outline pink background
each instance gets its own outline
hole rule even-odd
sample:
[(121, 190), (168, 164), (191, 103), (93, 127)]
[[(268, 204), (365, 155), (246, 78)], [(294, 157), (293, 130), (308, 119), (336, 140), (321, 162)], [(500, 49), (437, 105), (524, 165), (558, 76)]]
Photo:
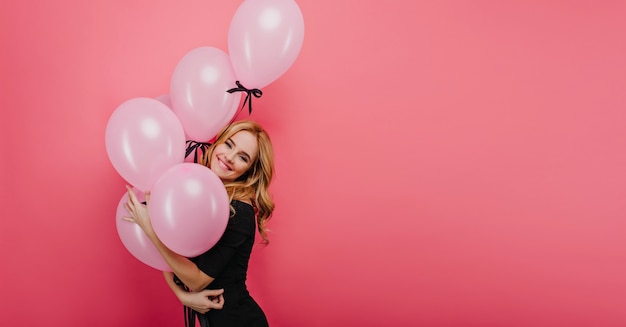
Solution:
[[(305, 43), (293, 67), (254, 99), (252, 117), (266, 126), (275, 143), (277, 174), (272, 189), (278, 207), (271, 222), (270, 247), (256, 246), (250, 268), (249, 287), (274, 326), (626, 326), (626, 22), (624, 1), (364, 1), (298, 0), (305, 19)], [(0, 326), (183, 326), (182, 310), (157, 271), (139, 262), (123, 247), (115, 228), (115, 210), (125, 185), (108, 160), (104, 145), (105, 124), (116, 107), (128, 99), (168, 94), (170, 75), (181, 56), (199, 46), (227, 47), (228, 24), (240, 1), (109, 0), (77, 1), (4, 0), (0, 6), (1, 74), (1, 113)]]

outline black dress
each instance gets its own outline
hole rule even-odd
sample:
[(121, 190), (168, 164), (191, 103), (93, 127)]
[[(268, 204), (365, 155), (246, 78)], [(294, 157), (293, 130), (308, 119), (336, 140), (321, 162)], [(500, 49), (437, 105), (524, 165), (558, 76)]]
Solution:
[(225, 302), (222, 310), (212, 310), (203, 315), (197, 313), (200, 322), (204, 324), (208, 321), (210, 327), (230, 326), (263, 327), (269, 326), (266, 317), (262, 310), (250, 295), (246, 287), (247, 269), (250, 256), (254, 242), (256, 226), (254, 209), (251, 205), (240, 201), (234, 200), (231, 205), (235, 211), (234, 215), (230, 217), (225, 231), (219, 241), (211, 249), (197, 257), (190, 259), (205, 273), (215, 279), (206, 289), (224, 289), (224, 295)]

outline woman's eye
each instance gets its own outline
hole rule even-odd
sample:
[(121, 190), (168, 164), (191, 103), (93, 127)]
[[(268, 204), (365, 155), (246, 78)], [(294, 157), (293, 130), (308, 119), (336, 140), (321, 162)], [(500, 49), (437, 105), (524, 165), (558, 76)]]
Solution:
[(232, 144), (231, 146), (230, 142), (225, 142), (225, 144), (228, 148), (232, 148)]
[(240, 159), (245, 162), (247, 163), (248, 161), (247, 157), (246, 157), (242, 155), (241, 157), (240, 155)]

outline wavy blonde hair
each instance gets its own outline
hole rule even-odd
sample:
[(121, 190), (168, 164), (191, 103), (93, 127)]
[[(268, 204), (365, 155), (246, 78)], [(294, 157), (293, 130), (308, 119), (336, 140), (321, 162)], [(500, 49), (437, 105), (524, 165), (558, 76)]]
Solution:
[(251, 201), (255, 211), (258, 230), (265, 244), (269, 243), (267, 232), (266, 223), (270, 219), (275, 206), (273, 201), (269, 192), (269, 187), (274, 171), (273, 148), (269, 136), (263, 128), (256, 122), (249, 120), (241, 120), (233, 123), (224, 128), (219, 134), (213, 145), (204, 153), (199, 163), (209, 167), (215, 145), (223, 144), (235, 134), (241, 131), (247, 131), (255, 135), (258, 143), (258, 154), (255, 160), (244, 174), (232, 182), (224, 182), (229, 197), (229, 201), (236, 200)]

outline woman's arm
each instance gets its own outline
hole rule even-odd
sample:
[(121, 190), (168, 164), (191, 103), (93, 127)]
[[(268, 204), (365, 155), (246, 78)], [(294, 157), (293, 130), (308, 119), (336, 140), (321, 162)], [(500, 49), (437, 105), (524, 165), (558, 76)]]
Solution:
[(217, 290), (205, 290), (198, 292), (190, 292), (186, 291), (180, 286), (175, 283), (173, 278), (174, 274), (170, 272), (163, 272), (166, 282), (182, 304), (200, 313), (205, 313), (213, 309), (222, 309), (224, 304), (223, 289)]
[[(151, 224), (147, 206), (139, 202), (136, 196), (129, 186), (127, 186), (129, 199), (125, 206), (131, 217), (123, 217), (124, 220), (136, 223), (140, 226), (147, 236), (153, 243), (161, 255), (177, 277), (188, 287), (193, 291), (200, 291), (207, 287), (215, 278), (209, 276), (202, 271), (191, 261), (187, 258), (172, 251), (163, 244), (154, 231)], [(149, 203), (150, 192), (145, 193), (147, 203)]]
[(164, 271), (163, 274), (167, 284), (180, 301), (182, 295), (183, 297), (183, 293), (187, 293), (188, 292), (184, 289), (174, 281), (174, 273)]

